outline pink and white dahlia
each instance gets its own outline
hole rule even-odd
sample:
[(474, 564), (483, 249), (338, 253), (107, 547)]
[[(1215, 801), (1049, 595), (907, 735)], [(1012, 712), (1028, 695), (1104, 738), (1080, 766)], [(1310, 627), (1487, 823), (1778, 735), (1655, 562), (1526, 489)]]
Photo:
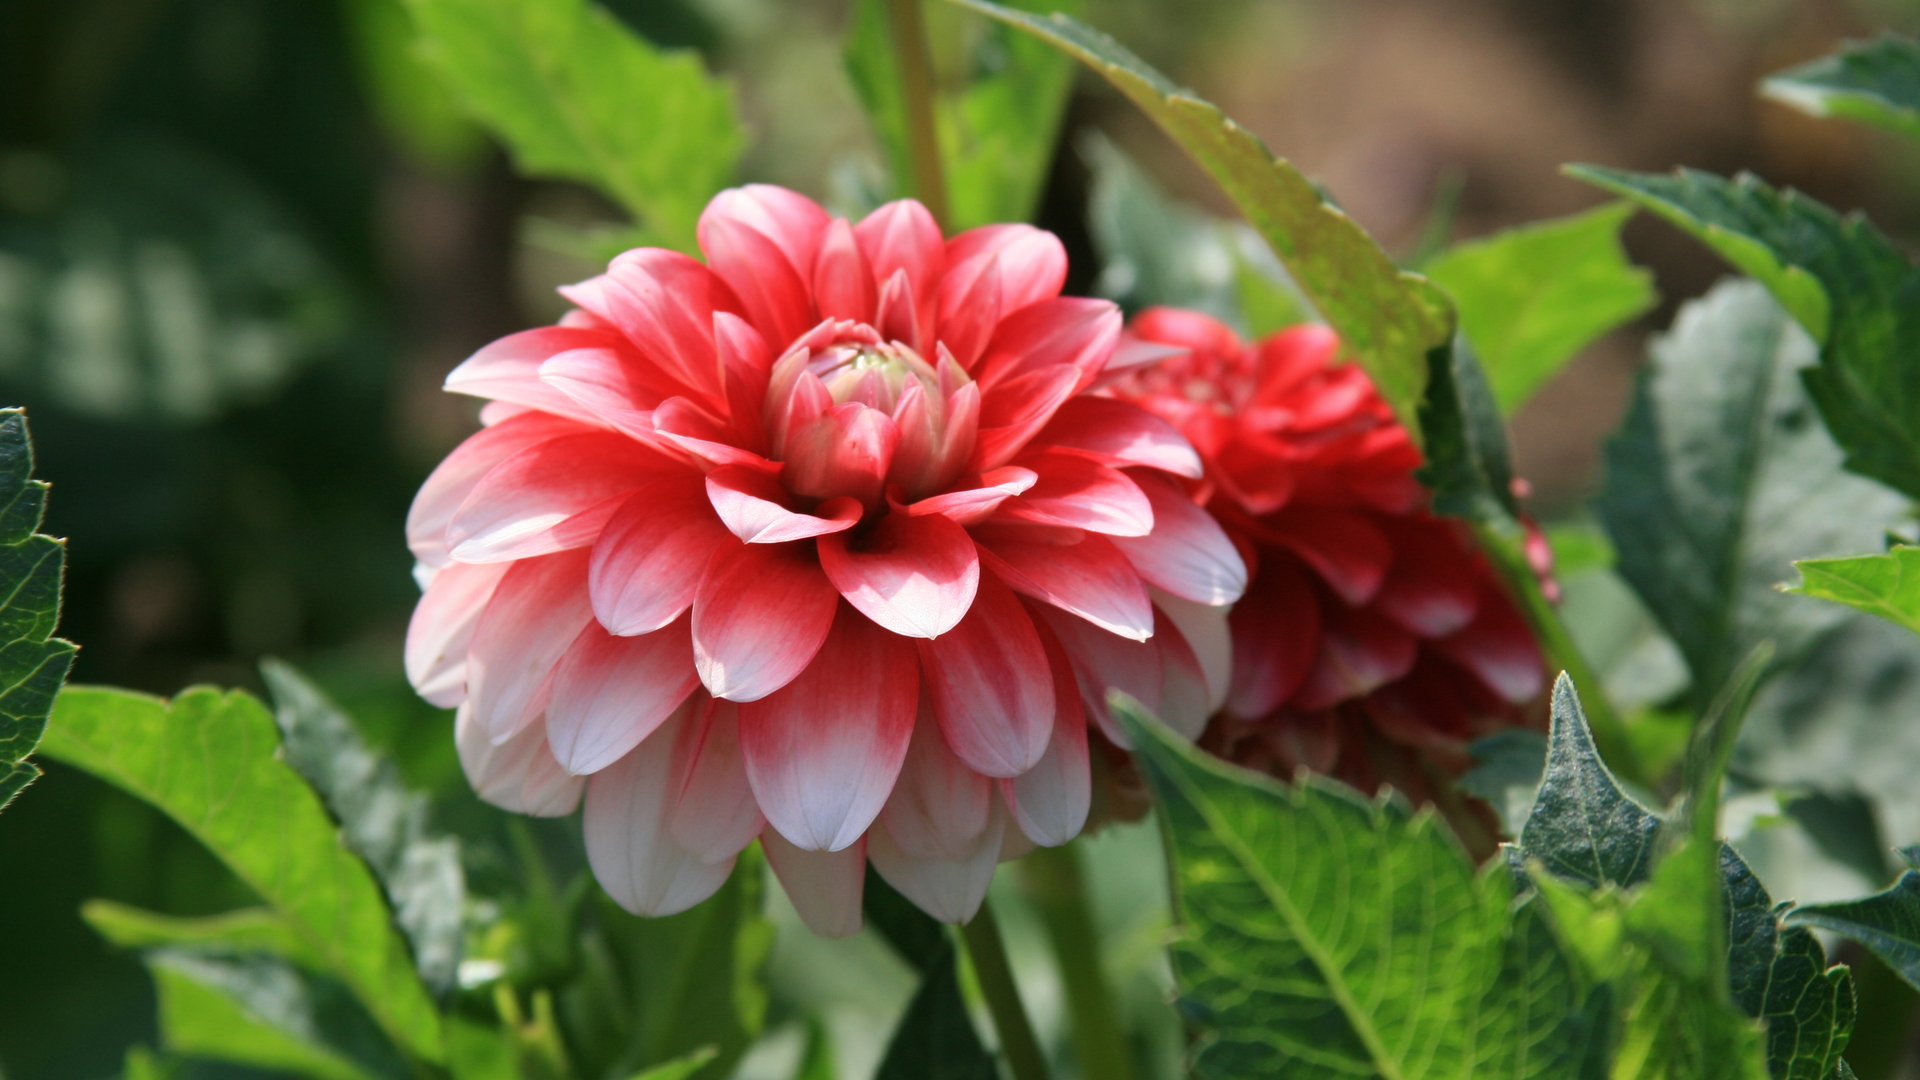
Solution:
[(1200, 459), (1169, 423), (1134, 405), (1092, 394), (1120, 343), (1121, 315), (1110, 302), (1059, 296), (1067, 258), (1053, 235), (1022, 225), (990, 225), (946, 239), (921, 204), (893, 202), (854, 224), (783, 188), (752, 186), (718, 194), (698, 223), (705, 262), (659, 248), (625, 252), (601, 275), (560, 291), (576, 306), (558, 325), (513, 334), (484, 348), (449, 375), (447, 389), (490, 399), (483, 423), (423, 484), (407, 528), (425, 590), (409, 630), (406, 666), (419, 693), (456, 714), (461, 761), (482, 798), (529, 815), (567, 815), (584, 798), (585, 842), (594, 873), (613, 898), (635, 913), (670, 914), (710, 896), (756, 836), (801, 915), (819, 933), (857, 930), (865, 862), (936, 918), (970, 919), (999, 860), (1074, 837), (1089, 813), (1089, 719), (1116, 742), (1103, 695), (1117, 685), (1195, 735), (1227, 693), (1230, 659), (1224, 612), (1245, 586), (1245, 567), (1225, 533), (1177, 484), (1202, 475)]

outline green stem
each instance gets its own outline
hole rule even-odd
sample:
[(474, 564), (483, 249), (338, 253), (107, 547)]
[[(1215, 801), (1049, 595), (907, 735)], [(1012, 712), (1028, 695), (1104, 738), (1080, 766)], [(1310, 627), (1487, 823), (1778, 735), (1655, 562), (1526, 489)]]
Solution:
[(913, 192), (944, 229), (948, 223), (948, 205), (934, 112), (935, 78), (921, 0), (888, 0), (891, 28), (899, 68)]
[(1101, 960), (1098, 938), (1077, 850), (1071, 845), (1037, 849), (1020, 861), (1022, 882), (1047, 931), (1062, 973), (1071, 1023), (1071, 1035), (1082, 1076), (1089, 1080), (1135, 1080), (1129, 1041), (1121, 1028)]
[(1026, 1015), (991, 905), (985, 901), (973, 919), (962, 927), (961, 935), (978, 982), (995, 1024), (1002, 1050), (1014, 1080), (1048, 1080), (1049, 1072), (1044, 1056)]
[(1618, 713), (1613, 708), (1598, 677), (1576, 645), (1555, 607), (1546, 597), (1526, 558), (1517, 523), (1505, 530), (1480, 522), (1473, 527), (1481, 546), (1494, 563), (1530, 623), (1551, 667), (1566, 671), (1575, 684), (1598, 750), (1615, 775), (1650, 790), (1658, 778), (1647, 776)]

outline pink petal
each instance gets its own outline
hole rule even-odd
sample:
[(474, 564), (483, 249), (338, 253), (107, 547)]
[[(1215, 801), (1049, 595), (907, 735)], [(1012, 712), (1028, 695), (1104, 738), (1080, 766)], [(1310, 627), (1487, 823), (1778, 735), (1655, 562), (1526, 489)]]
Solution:
[[(971, 229), (952, 238), (947, 245), (947, 269), (940, 286), (937, 305), (944, 339), (949, 322), (965, 314), (982, 278), (992, 275), (995, 294), (991, 306), (997, 318), (1058, 295), (1065, 281), (1068, 262), (1064, 246), (1050, 233), (1020, 224), (997, 224)], [(954, 353), (964, 366), (972, 364), (984, 339), (968, 354), (955, 347)]]
[(712, 316), (716, 310), (739, 310), (738, 302), (721, 279), (700, 263), (684, 255), (655, 247), (631, 250), (617, 257), (601, 280), (607, 316), (650, 363), (709, 402), (723, 401), (720, 371), (712, 335)]
[(767, 828), (761, 834), (762, 850), (804, 925), (814, 933), (827, 938), (846, 938), (861, 930), (867, 844), (863, 841), (838, 851), (814, 851), (796, 847), (775, 829)]
[(533, 707), (559, 659), (592, 616), (586, 589), (588, 553), (581, 549), (516, 561), (502, 578), (474, 630), (469, 663), (469, 692), (475, 720), (496, 742), (505, 740), (538, 717)]
[(936, 639), (917, 641), (926, 674), (927, 691), (944, 737), (957, 756), (971, 768), (992, 777), (1016, 776), (1032, 767), (1046, 751), (1054, 714), (1054, 694), (1046, 655), (1031, 620), (1015, 595), (991, 573), (982, 573), (973, 605), (952, 631)]
[(696, 669), (712, 696), (741, 702), (759, 700), (789, 684), (813, 661), (835, 623), (838, 594), (802, 545), (741, 544), (736, 551), (717, 553), (700, 583), (694, 604), (692, 628)]
[(974, 599), (979, 576), (978, 555), (966, 530), (944, 517), (889, 514), (865, 535), (850, 543), (847, 533), (822, 536), (817, 546), (822, 568), (839, 593), (860, 612), (893, 633), (916, 638), (934, 638), (951, 630), (966, 614)]
[(1057, 365), (1070, 366), (1082, 375), (1081, 386), (1089, 385), (1104, 370), (1120, 339), (1123, 320), (1119, 308), (1109, 301), (1075, 297), (1058, 297), (1036, 303), (1003, 317), (991, 343), (973, 370), (976, 379), (989, 391), (1016, 378)]
[(1245, 563), (1222, 528), (1207, 511), (1198, 506), (1177, 485), (1157, 475), (1142, 471), (1130, 474), (1151, 505), (1152, 531), (1144, 536), (1120, 536), (1113, 540), (1147, 582), (1177, 596), (1202, 604), (1218, 606), (1233, 603), (1245, 590), (1248, 581)]
[(795, 494), (824, 499), (849, 495), (869, 508), (879, 503), (899, 433), (888, 416), (880, 411), (852, 401), (831, 407), (805, 425), (791, 431), (786, 442), (784, 483)]
[(1057, 410), (1081, 388), (1081, 373), (1070, 365), (1055, 365), (1009, 379), (982, 393), (977, 433), (968, 468), (982, 471), (1004, 465), (1022, 451), (1037, 433), (1045, 427)]
[(780, 543), (838, 532), (854, 527), (862, 515), (861, 505), (849, 498), (836, 498), (820, 505), (821, 515), (799, 513), (786, 508), (790, 497), (779, 481), (763, 471), (737, 466), (723, 466), (707, 474), (705, 484), (711, 506), (725, 527), (744, 543)]
[(500, 562), (563, 551), (592, 544), (625, 495), (667, 474), (682, 471), (685, 467), (620, 434), (568, 435), (531, 446), (495, 466), (474, 488), (446, 528), (453, 557), (462, 562)]
[(495, 744), (484, 728), (473, 719), (470, 706), (461, 705), (455, 721), (456, 748), (462, 768), (477, 796), (487, 803), (508, 811), (538, 817), (559, 817), (571, 814), (578, 804), (586, 782), (566, 772), (549, 751), (543, 725), (531, 724), (503, 743)]
[(919, 669), (907, 640), (883, 630), (842, 603), (832, 623), (832, 632), (808, 668), (778, 692), (740, 707), (741, 736), (748, 775), (758, 802), (772, 826), (797, 846), (809, 850), (839, 851), (855, 843), (877, 816), (893, 788), (909, 745), (919, 691)]
[(1148, 594), (1140, 576), (1112, 539), (1077, 529), (1002, 524), (983, 527), (974, 533), (985, 561), (1013, 590), (1082, 617), (1109, 632), (1142, 641), (1152, 634), (1153, 618)]
[(1137, 642), (1108, 632), (1080, 618), (1048, 606), (1034, 604), (1028, 608), (1056, 636), (1067, 655), (1077, 679), (1084, 709), (1099, 725), (1108, 739), (1123, 748), (1130, 748), (1130, 742), (1107, 710), (1106, 697), (1109, 690), (1121, 690), (1151, 710), (1158, 711), (1165, 682), (1165, 667), (1158, 644), (1151, 640)]
[(1083, 829), (1090, 809), (1091, 785), (1087, 724), (1071, 664), (1054, 634), (1041, 626), (1041, 636), (1046, 647), (1055, 686), (1056, 714), (1048, 749), (1033, 768), (1015, 778), (998, 780), (1001, 793), (1021, 831), (1041, 846), (1058, 846), (1070, 840)]
[(732, 542), (728, 532), (713, 514), (703, 480), (692, 474), (660, 480), (636, 491), (609, 519), (593, 549), (587, 585), (596, 617), (613, 634), (626, 636), (650, 632), (670, 623), (693, 603), (703, 573), (714, 552)]
[(854, 227), (855, 238), (872, 269), (875, 283), (885, 283), (898, 271), (903, 272), (916, 300), (915, 323), (920, 340), (929, 340), (938, 280), (945, 268), (945, 249), (939, 227), (925, 207), (912, 200), (900, 200), (877, 208)]
[(675, 384), (648, 385), (640, 363), (630, 355), (613, 348), (581, 348), (555, 354), (538, 367), (539, 378), (594, 418), (595, 422), (613, 428), (633, 438), (657, 444), (651, 411), (665, 397), (682, 391)]
[(771, 472), (776, 466), (760, 454), (739, 445), (740, 435), (689, 398), (675, 397), (662, 402), (651, 414), (655, 436), (710, 465), (741, 465)]
[(1276, 553), (1265, 557), (1246, 596), (1228, 616), (1234, 652), (1232, 685), (1226, 707), (1231, 714), (1246, 720), (1268, 717), (1294, 694), (1316, 662), (1320, 638), (1320, 605), (1307, 579), (1288, 556)]
[(446, 529), (458, 510), (482, 479), (502, 462), (528, 448), (562, 436), (587, 433), (589, 429), (573, 421), (538, 412), (517, 415), (469, 436), (438, 465), (422, 486), (410, 508), (406, 524), (407, 543), (417, 559), (431, 568), (447, 565)]
[(734, 856), (763, 831), (765, 823), (746, 776), (736, 704), (701, 696), (699, 737), (673, 810), (672, 834), (676, 844), (712, 863)]
[(1294, 707), (1308, 712), (1364, 695), (1409, 673), (1418, 654), (1415, 639), (1390, 620), (1367, 609), (1323, 611), (1323, 634), (1316, 662), (1293, 700)]
[[(939, 342), (963, 369), (970, 369), (987, 345), (1000, 320), (1001, 285), (998, 260), (990, 257), (970, 267), (966, 279), (958, 279), (951, 273), (943, 278), (938, 305)], [(964, 292), (949, 292), (950, 288), (965, 283)]]
[(596, 426), (604, 422), (595, 413), (540, 379), (540, 368), (550, 357), (576, 349), (606, 349), (619, 347), (619, 335), (605, 331), (553, 326), (518, 332), (499, 339), (482, 348), (447, 375), (446, 391), (510, 402)]
[(546, 712), (548, 743), (556, 757), (570, 773), (589, 774), (609, 766), (647, 738), (699, 685), (694, 669), (688, 621), (684, 616), (658, 631), (629, 638), (609, 635), (598, 622), (588, 622), (558, 664)]
[(783, 187), (761, 184), (751, 184), (719, 192), (708, 204), (701, 217), (702, 225), (711, 219), (724, 217), (748, 226), (772, 240), (794, 268), (804, 271), (812, 266), (830, 218), (826, 211), (804, 195)]
[[(1481, 601), (1478, 614), (1466, 628), (1433, 644), (1436, 649), (1473, 673), (1490, 689), (1510, 703), (1519, 704), (1530, 700), (1540, 693), (1545, 684), (1546, 674), (1543, 660), (1531, 630), (1517, 611), (1501, 597), (1490, 595)], [(1489, 593), (1496, 586), (1488, 585)]]
[(1442, 524), (1427, 529), (1399, 524), (1393, 531), (1395, 554), (1391, 568), (1373, 601), (1373, 606), (1419, 637), (1444, 637), (1471, 623), (1480, 603), (1481, 581), (1454, 534)]
[(878, 820), (902, 851), (920, 859), (965, 859), (974, 853), (989, 822), (989, 804), (993, 795), (993, 782), (963, 764), (948, 748), (929, 709), (922, 703), (901, 773)]
[(638, 915), (659, 916), (683, 911), (712, 895), (725, 881), (735, 864), (732, 857), (710, 862), (674, 843), (669, 822), (675, 798), (689, 761), (695, 728), (691, 706), (683, 706), (659, 730), (619, 761), (593, 775), (588, 782), (582, 828), (589, 864), (602, 887), (623, 908)]
[(1204, 466), (1188, 441), (1167, 421), (1132, 403), (1104, 397), (1080, 395), (1065, 402), (1032, 441), (1036, 446), (1085, 454), (1098, 462), (1117, 467), (1136, 465), (1152, 467), (1196, 480), (1204, 475)]
[(469, 650), (475, 626), (510, 563), (480, 565), (450, 564), (438, 572), (417, 605), (409, 623), (404, 652), (406, 673), (418, 695), (440, 708), (451, 708), (465, 702)]
[(864, 322), (874, 319), (878, 295), (876, 279), (857, 243), (851, 225), (844, 219), (834, 219), (827, 228), (813, 266), (813, 286), (816, 303), (823, 318)]
[[(698, 227), (699, 242), (711, 269), (725, 281), (744, 306), (749, 320), (771, 340), (789, 343), (817, 322), (807, 279), (773, 240), (750, 226), (726, 216), (704, 213)], [(812, 260), (803, 265), (809, 271)]]
[(877, 872), (900, 893), (936, 919), (950, 923), (966, 923), (977, 913), (992, 879), (1002, 844), (1007, 815), (998, 800), (991, 800), (989, 823), (965, 858), (946, 860), (914, 858), (903, 851), (885, 826), (875, 828), (868, 841), (868, 856)]
[(1381, 530), (1361, 514), (1332, 508), (1289, 506), (1264, 523), (1274, 539), (1303, 559), (1349, 605), (1357, 606), (1367, 603), (1378, 591), (1393, 560), (1393, 549)]
[(1230, 689), (1234, 657), (1229, 627), (1227, 607), (1199, 603), (1155, 589), (1150, 590), (1156, 610), (1176, 627), (1190, 649), (1203, 677), (1205, 689), (1205, 713), (1211, 714), (1225, 702)]
[(896, 505), (894, 510), (912, 516), (941, 515), (963, 526), (971, 526), (987, 520), (998, 507), (1009, 498), (1029, 490), (1037, 480), (1037, 475), (1031, 470), (1015, 466), (1006, 466), (981, 475), (977, 479), (977, 486), (931, 496), (903, 506)]
[(1002, 505), (998, 518), (1078, 528), (1118, 537), (1146, 537), (1156, 525), (1152, 504), (1136, 482), (1126, 474), (1075, 455), (1047, 453), (1024, 459), (1022, 464), (1036, 472), (1038, 478), (1034, 486), (1019, 497)]
[(726, 312), (715, 312), (714, 321), (716, 347), (725, 376), (729, 419), (740, 448), (759, 456), (767, 455), (770, 447), (766, 432), (764, 411), (772, 359), (771, 351), (759, 333), (743, 319)]

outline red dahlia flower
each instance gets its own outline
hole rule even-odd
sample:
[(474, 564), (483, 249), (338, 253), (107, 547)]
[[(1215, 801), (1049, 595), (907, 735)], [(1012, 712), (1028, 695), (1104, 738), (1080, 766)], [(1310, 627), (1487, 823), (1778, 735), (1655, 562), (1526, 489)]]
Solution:
[(484, 799), (526, 814), (565, 815), (584, 797), (586, 850), (599, 881), (627, 909), (658, 915), (684, 909), (713, 893), (755, 836), (809, 926), (836, 935), (859, 928), (864, 861), (935, 917), (962, 922), (977, 909), (997, 860), (1075, 836), (1089, 808), (1088, 718), (1106, 725), (1105, 688), (1123, 686), (1195, 735), (1227, 689), (1226, 607), (1245, 586), (1245, 569), (1227, 536), (1175, 483), (1202, 475), (1198, 457), (1170, 425), (1138, 407), (1085, 393), (1103, 377), (1122, 334), (1119, 312), (1106, 301), (1059, 297), (1067, 258), (1054, 236), (1022, 225), (985, 226), (946, 240), (918, 202), (893, 202), (854, 225), (785, 189), (756, 186), (720, 193), (698, 223), (706, 264), (664, 249), (629, 250), (599, 276), (560, 291), (577, 307), (556, 326), (516, 333), (484, 348), (450, 375), (448, 389), (489, 398), (484, 423), (424, 483), (407, 527), (426, 587), (408, 634), (408, 674), (424, 698), (458, 708), (457, 739), (469, 778)]
[(1231, 616), (1234, 660), (1231, 691), (1205, 742), (1218, 753), (1249, 766), (1284, 773), (1302, 765), (1369, 787), (1388, 780), (1416, 794), (1428, 789), (1416, 764), (1370, 735), (1424, 752), (1453, 769), (1464, 765), (1463, 743), (1491, 727), (1517, 723), (1545, 684), (1545, 665), (1530, 631), (1486, 561), (1457, 524), (1431, 515), (1415, 474), (1421, 454), (1359, 366), (1333, 363), (1338, 339), (1324, 326), (1301, 325), (1247, 346), (1224, 324), (1197, 312), (1156, 307), (1137, 316), (1130, 331), (1142, 340), (1183, 348), (1184, 355), (1120, 379), (1113, 392), (1162, 416), (1187, 435), (1207, 465), (1197, 496), (1234, 538), (1252, 572), (1252, 583)]

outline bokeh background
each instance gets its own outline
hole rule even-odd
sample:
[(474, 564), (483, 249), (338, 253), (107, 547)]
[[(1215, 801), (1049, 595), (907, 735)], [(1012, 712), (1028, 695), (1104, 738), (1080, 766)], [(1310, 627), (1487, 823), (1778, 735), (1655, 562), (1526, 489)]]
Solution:
[[(611, 206), (580, 187), (521, 179), (413, 60), (401, 0), (0, 0), (0, 400), (29, 408), (41, 474), (54, 484), (48, 531), (71, 539), (64, 635), (83, 645), (73, 677), (167, 693), (194, 681), (258, 687), (257, 659), (274, 654), (299, 662), (349, 708), (458, 831), (467, 806), (445, 715), (416, 701), (400, 673), (400, 641), (415, 596), (400, 526), (413, 490), (442, 454), (476, 426), (474, 403), (439, 393), (444, 373), (488, 339), (559, 314), (553, 286), (594, 272), (551, 227), (613, 220)], [(1753, 95), (1757, 78), (1879, 28), (1920, 29), (1920, 4), (1890, 0), (1088, 0), (1085, 17), (1213, 100), (1324, 185), (1395, 254), (1412, 253), (1440, 207), (1454, 239), (1592, 205), (1597, 194), (1556, 173), (1569, 160), (1656, 171), (1679, 163), (1723, 173), (1749, 169), (1844, 209), (1861, 208), (1911, 249), (1920, 232), (1920, 157), (1865, 127), (1813, 120)], [(46, 776), (0, 818), (0, 1076), (8, 1080), (94, 1080), (118, 1074), (126, 1046), (153, 1039), (153, 992), (138, 962), (105, 946), (75, 915), (95, 895), (181, 915), (243, 905), (246, 891), (164, 817), (86, 776), (51, 765)], [(841, 64), (845, 4), (833, 0), (606, 0), (606, 6), (656, 44), (697, 49), (734, 83), (755, 138), (742, 172), (850, 208), (883, 183), (881, 158)], [(1628, 250), (1656, 273), (1663, 306), (1592, 348), (1515, 418), (1518, 463), (1544, 519), (1569, 512), (1598, 481), (1598, 443), (1618, 420), (1645, 335), (1726, 271), (1704, 248), (1643, 217), (1626, 230)], [(1079, 80), (1040, 213), (1075, 257), (1071, 291), (1091, 291), (1100, 269), (1088, 219), (1087, 129), (1100, 129), (1170, 192), (1222, 215), (1228, 207), (1179, 153), (1104, 85)]]

